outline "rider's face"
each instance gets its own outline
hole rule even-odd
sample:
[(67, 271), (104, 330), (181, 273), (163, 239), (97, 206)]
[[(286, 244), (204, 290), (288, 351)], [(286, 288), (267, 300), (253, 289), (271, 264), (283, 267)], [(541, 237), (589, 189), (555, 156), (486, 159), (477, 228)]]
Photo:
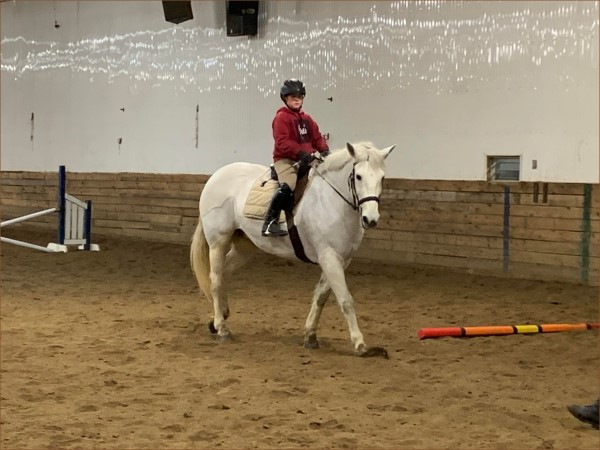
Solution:
[(304, 95), (298, 94), (291, 94), (285, 97), (287, 106), (293, 109), (300, 109), (303, 103)]

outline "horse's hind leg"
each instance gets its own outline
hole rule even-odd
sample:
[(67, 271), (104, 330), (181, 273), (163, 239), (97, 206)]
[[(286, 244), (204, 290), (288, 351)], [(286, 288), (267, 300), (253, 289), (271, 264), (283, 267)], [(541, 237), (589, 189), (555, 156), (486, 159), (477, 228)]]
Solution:
[(226, 325), (225, 320), (228, 315), (228, 303), (227, 294), (223, 282), (223, 274), (225, 263), (227, 253), (230, 247), (230, 237), (228, 236), (220, 239), (209, 248), (210, 266), (211, 296), (213, 300), (214, 318), (213, 316), (211, 332), (213, 329), (221, 339), (225, 340), (230, 337), (230, 333)]
[(309, 348), (319, 348), (319, 343), (316, 332), (321, 314), (331, 292), (331, 288), (323, 271), (321, 277), (315, 288), (310, 311), (305, 324), (305, 330), (304, 347)]
[[(243, 266), (245, 264), (255, 255), (257, 249), (254, 245), (239, 229), (233, 236), (230, 248), (226, 255), (223, 269), (224, 275), (228, 277)], [(219, 303), (225, 320), (227, 320), (230, 314), (228, 299), (227, 293), (225, 289), (222, 289)]]

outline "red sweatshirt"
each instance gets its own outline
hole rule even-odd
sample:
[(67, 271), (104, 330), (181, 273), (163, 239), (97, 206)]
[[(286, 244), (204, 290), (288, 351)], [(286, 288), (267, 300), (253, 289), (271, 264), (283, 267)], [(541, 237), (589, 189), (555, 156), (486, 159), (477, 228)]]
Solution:
[(328, 150), (328, 145), (321, 135), (317, 123), (307, 114), (302, 111), (294, 112), (289, 108), (284, 106), (277, 111), (274, 119), (272, 125), (274, 141), (274, 148), (273, 157), (274, 161), (286, 158), (296, 161), (298, 160), (298, 152), (302, 151), (307, 153), (320, 152)]

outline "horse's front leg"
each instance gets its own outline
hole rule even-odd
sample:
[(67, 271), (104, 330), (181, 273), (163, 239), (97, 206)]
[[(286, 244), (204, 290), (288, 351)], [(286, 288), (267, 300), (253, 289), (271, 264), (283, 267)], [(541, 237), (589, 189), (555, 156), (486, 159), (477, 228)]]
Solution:
[(327, 280), (327, 277), (323, 271), (321, 277), (315, 288), (310, 311), (305, 324), (305, 332), (304, 347), (309, 348), (319, 348), (319, 344), (316, 332), (321, 314), (331, 292), (331, 288)]
[(382, 356), (388, 358), (387, 351), (381, 347), (376, 347), (368, 348), (365, 343), (357, 322), (354, 304), (354, 300), (348, 288), (346, 283), (344, 270), (345, 266), (343, 259), (332, 249), (327, 249), (319, 255), (319, 263), (321, 266), (329, 284), (335, 295), (338, 303), (347, 321), (351, 340), (355, 353), (360, 356)]

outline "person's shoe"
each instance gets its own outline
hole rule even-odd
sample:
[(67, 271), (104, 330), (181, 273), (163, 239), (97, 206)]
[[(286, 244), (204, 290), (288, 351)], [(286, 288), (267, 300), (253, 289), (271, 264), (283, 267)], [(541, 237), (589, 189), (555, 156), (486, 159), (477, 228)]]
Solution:
[(595, 429), (599, 429), (599, 401), (597, 401), (593, 404), (584, 406), (578, 405), (569, 405), (567, 408), (570, 413), (576, 418), (581, 421), (592, 425)]

